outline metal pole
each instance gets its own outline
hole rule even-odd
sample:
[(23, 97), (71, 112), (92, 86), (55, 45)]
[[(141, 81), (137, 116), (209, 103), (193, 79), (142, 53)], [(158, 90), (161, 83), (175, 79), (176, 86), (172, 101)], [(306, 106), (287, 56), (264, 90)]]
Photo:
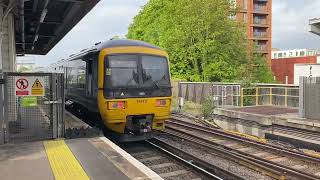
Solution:
[(274, 88), (270, 87), (269, 92), (269, 104), (272, 105), (273, 105), (272, 102), (273, 104), (272, 100), (273, 102), (272, 97), (273, 99), (272, 95), (273, 89)]
[(285, 107), (289, 106), (288, 105), (288, 88), (286, 86), (285, 91)]
[(238, 107), (239, 105), (239, 98), (240, 92), (239, 92), (241, 87), (239, 86), (237, 86), (237, 88), (236, 92), (237, 90), (236, 95), (236, 103)]
[(244, 105), (244, 90), (242, 87), (240, 92), (241, 94), (240, 93), (241, 102), (241, 107), (245, 106)]
[[(0, 82), (0, 144), (4, 144), (4, 130), (3, 132), (4, 124), (3, 126), (4, 120), (4, 103), (3, 88), (4, 84), (3, 86), (2, 82)], [(3, 79), (3, 75), (0, 71), (0, 80)]]
[[(55, 110), (56, 110), (55, 106), (58, 104), (50, 104), (50, 109), (51, 113), (50, 120), (52, 124), (52, 134), (54, 139), (58, 137), (57, 128), (58, 125), (57, 120), (58, 120), (57, 115)], [(50, 95), (51, 97), (50, 101), (56, 101), (56, 89), (57, 91), (56, 82), (56, 74), (50, 74), (49, 77), (50, 81), (49, 79)]]
[(300, 76), (299, 83), (299, 114), (300, 118), (305, 118), (305, 105), (304, 98), (305, 90), (306, 82), (307, 78)]
[(259, 104), (259, 97), (258, 99), (259, 95), (259, 89), (260, 88), (256, 87), (256, 95), (255, 93), (256, 101), (256, 106), (260, 105)]
[(182, 97), (182, 91), (181, 86), (181, 82), (178, 82), (178, 97)]
[(62, 107), (62, 114), (61, 119), (62, 117), (61, 123), (61, 127), (62, 127), (61, 131), (62, 131), (61, 137), (58, 138), (63, 138), (65, 135), (65, 90), (64, 92), (65, 88), (65, 82), (64, 75), (62, 74), (60, 75), (61, 79), (61, 83), (60, 81), (61, 85), (60, 87), (61, 89), (61, 96), (62, 102), (61, 107), (62, 105), (61, 109)]
[[(5, 83), (4, 86), (4, 124), (3, 122), (4, 128), (3, 126), (4, 132), (4, 139), (5, 143), (9, 141), (9, 132), (10, 134), (9, 127), (8, 110), (8, 83)], [(5, 81), (8, 81), (8, 74), (6, 73), (5, 72), (3, 76)]]
[(3, 20), (4, 16), (3, 11), (3, 6), (2, 8), (0, 4), (0, 70), (2, 73), (2, 62), (3, 64), (2, 59), (2, 46), (3, 34), (2, 30), (3, 32)]

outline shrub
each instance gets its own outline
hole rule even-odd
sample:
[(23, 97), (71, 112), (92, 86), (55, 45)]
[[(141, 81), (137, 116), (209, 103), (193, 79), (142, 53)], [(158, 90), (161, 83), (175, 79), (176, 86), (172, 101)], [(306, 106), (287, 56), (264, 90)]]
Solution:
[(211, 96), (206, 98), (205, 99), (203, 103), (202, 102), (201, 111), (204, 118), (208, 118), (213, 112), (214, 108), (215, 108), (213, 96), (212, 98)]

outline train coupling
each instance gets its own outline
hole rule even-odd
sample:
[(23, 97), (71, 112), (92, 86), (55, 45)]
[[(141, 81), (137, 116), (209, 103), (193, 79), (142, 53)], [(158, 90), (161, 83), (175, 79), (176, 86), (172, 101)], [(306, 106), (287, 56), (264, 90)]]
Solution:
[(152, 127), (153, 115), (136, 115), (134, 116), (128, 116), (127, 119), (126, 126), (126, 130), (129, 132), (137, 135), (147, 133), (152, 131)]

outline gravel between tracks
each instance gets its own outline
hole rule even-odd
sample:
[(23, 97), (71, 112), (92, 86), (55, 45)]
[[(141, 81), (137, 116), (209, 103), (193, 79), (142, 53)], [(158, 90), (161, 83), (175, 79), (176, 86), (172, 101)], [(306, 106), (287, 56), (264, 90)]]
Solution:
[[(320, 173), (320, 164), (318, 163), (311, 162), (297, 158), (298, 157), (287, 154), (281, 154), (281, 155), (277, 152), (258, 147), (254, 145), (248, 145), (250, 144), (244, 142), (240, 142), (233, 140), (219, 137), (208, 133), (195, 130), (190, 130), (184, 129), (185, 132), (187, 132), (198, 135), (199, 137), (203, 137), (203, 138), (207, 137), (208, 139), (210, 138), (214, 138), (223, 140), (227, 142), (233, 142), (239, 144), (239, 146), (243, 146), (250, 147), (250, 150), (246, 151), (246, 153), (250, 154), (254, 154), (262, 152), (266, 152), (269, 154), (265, 156), (265, 157), (270, 156), (286, 157), (287, 157), (287, 161), (281, 161), (281, 165), (286, 165), (284, 166), (291, 167), (297, 165), (301, 166), (305, 166), (308, 167), (303, 169), (304, 172), (312, 174), (316, 174)], [(261, 158), (264, 158), (264, 156), (261, 156)]]
[(184, 151), (194, 155), (197, 157), (202, 159), (210, 163), (217, 165), (222, 168), (233, 173), (238, 174), (246, 179), (251, 180), (263, 179), (266, 180), (273, 179), (269, 177), (264, 175), (263, 175), (256, 171), (250, 169), (230, 160), (228, 160), (222, 157), (218, 157), (220, 156), (211, 152), (207, 149), (197, 146), (195, 144), (183, 141), (180, 139), (166, 135), (163, 134), (158, 137), (159, 139), (163, 140), (167, 143), (168, 143), (177, 147)]
[[(179, 162), (158, 150), (151, 147), (150, 145), (141, 143), (134, 143), (130, 145), (122, 145), (123, 150), (124, 149), (130, 154), (138, 160), (143, 161), (142, 163), (149, 167), (168, 163), (172, 163), (172, 165), (163, 167), (151, 168), (153, 170), (161, 176), (161, 174), (163, 174), (177, 171), (181, 170), (185, 170), (189, 172), (175, 176), (163, 177), (166, 180), (188, 180), (195, 179), (199, 178), (199, 175), (189, 168), (185, 166), (180, 162)], [(159, 157), (155, 160), (146, 160), (147, 158), (151, 158), (153, 157)], [(205, 177), (201, 177), (202, 180), (206, 180), (206, 178)]]

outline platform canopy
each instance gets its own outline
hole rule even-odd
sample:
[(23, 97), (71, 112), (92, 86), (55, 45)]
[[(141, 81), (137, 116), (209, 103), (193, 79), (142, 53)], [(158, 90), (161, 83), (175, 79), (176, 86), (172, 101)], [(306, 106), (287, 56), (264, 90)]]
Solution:
[(320, 18), (314, 18), (309, 20), (310, 30), (309, 30), (310, 32), (320, 36)]
[(8, 8), (12, 8), (11, 12), (13, 12), (15, 21), (15, 28), (16, 50), (17, 55), (32, 54), (45, 55), (80, 21), (100, 0), (4, 0), (5, 6)]

